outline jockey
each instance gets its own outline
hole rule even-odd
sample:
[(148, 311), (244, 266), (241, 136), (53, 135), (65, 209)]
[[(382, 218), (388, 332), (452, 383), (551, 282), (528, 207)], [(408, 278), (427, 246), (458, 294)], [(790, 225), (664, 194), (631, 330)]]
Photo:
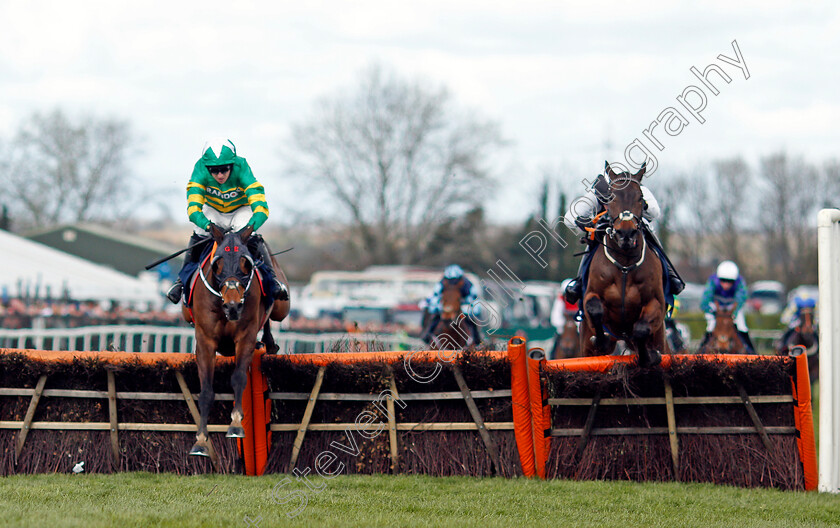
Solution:
[[(436, 286), (432, 295), (419, 304), (432, 316), (429, 323), (421, 335), (421, 339), (430, 344), (433, 332), (441, 319), (443, 290), (446, 284), (460, 284), (461, 304), (469, 304), (474, 312), (480, 307), (472, 304), (478, 299), (479, 290), (465, 275), (464, 270), (456, 264), (445, 267), (443, 278)], [(480, 336), (477, 327), (470, 317), (465, 317), (461, 320), (469, 326), (473, 341), (476, 345), (480, 343)]]
[(577, 303), (569, 303), (566, 299), (563, 292), (565, 292), (567, 287), (572, 280), (567, 278), (561, 283), (560, 290), (553, 304), (550, 319), (550, 323), (555, 328), (557, 335), (562, 334), (566, 319), (568, 315), (574, 316), (578, 309)]
[[(597, 178), (589, 190), (582, 196), (572, 202), (570, 207), (564, 218), (565, 225), (571, 230), (582, 237), (587, 234), (583, 227), (592, 227), (593, 219), (606, 208), (607, 200), (610, 195), (610, 184), (602, 173)], [(676, 296), (684, 289), (685, 285), (661, 247), (660, 243), (648, 223), (660, 217), (660, 209), (657, 201), (649, 189), (645, 185), (640, 185), (644, 203), (642, 227), (645, 234), (645, 238), (659, 257), (666, 271), (671, 296)], [(599, 242), (582, 238), (589, 245), (581, 260), (577, 277), (571, 281), (565, 291), (566, 300), (574, 304), (579, 302), (583, 296), (583, 276), (587, 274), (590, 263)]]
[[(206, 142), (201, 157), (196, 163), (187, 187), (188, 213), (189, 219), (196, 227), (189, 243), (192, 247), (185, 253), (184, 264), (178, 278), (166, 295), (169, 300), (177, 305), (182, 296), (183, 286), (197, 267), (204, 245), (197, 244), (209, 236), (211, 224), (223, 230), (242, 230), (249, 227), (255, 232), (268, 218), (268, 209), (263, 187), (255, 178), (245, 158), (237, 156), (235, 147), (230, 140), (218, 139)], [(269, 297), (282, 300), (289, 300), (289, 293), (284, 284), (278, 280), (271, 263), (271, 258), (261, 236), (254, 233), (249, 240), (249, 249), (257, 259), (257, 264), (265, 279), (264, 283)]]
[(755, 349), (751, 341), (742, 308), (745, 304), (748, 296), (745, 282), (734, 262), (728, 260), (720, 263), (717, 268), (716, 273), (709, 278), (699, 306), (704, 310), (707, 323), (706, 333), (701, 343), (700, 348), (708, 342), (715, 327), (715, 318), (716, 304), (726, 307), (733, 306), (733, 317), (738, 334), (750, 353), (755, 353)]
[(781, 339), (780, 343), (785, 343), (787, 339), (801, 324), (800, 316), (803, 309), (812, 309), (813, 313), (813, 326), (816, 331), (816, 316), (817, 304), (816, 299), (806, 296), (796, 296), (786, 307), (783, 311), (780, 317), (780, 321), (787, 324), (787, 328)]

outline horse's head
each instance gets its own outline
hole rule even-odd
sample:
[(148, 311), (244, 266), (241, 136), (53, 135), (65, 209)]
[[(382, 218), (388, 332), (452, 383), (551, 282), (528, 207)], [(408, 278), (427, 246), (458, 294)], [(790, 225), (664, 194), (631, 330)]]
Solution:
[(211, 260), (211, 266), (216, 285), (222, 300), (222, 309), (228, 321), (236, 321), (241, 317), (245, 302), (246, 294), (253, 278), (255, 263), (247, 248), (246, 243), (252, 231), (249, 229), (243, 232), (231, 232), (223, 233), (219, 231), (212, 233), (218, 246)]
[(441, 319), (449, 321), (456, 319), (461, 312), (461, 304), (462, 298), (461, 293), (461, 289), (464, 283), (464, 279), (460, 278), (459, 280), (453, 281), (446, 279), (444, 283), (443, 291), (441, 297), (442, 308), (441, 315)]
[(712, 334), (714, 340), (713, 347), (719, 352), (738, 353), (741, 348), (741, 342), (736, 329), (733, 317), (734, 306), (724, 306), (718, 304), (715, 313), (715, 327)]
[(620, 250), (629, 251), (636, 249), (639, 244), (641, 223), (645, 205), (643, 199), (640, 182), (646, 170), (645, 165), (634, 175), (627, 172), (615, 173), (607, 162), (605, 168), (605, 175), (610, 179), (610, 189), (612, 197), (607, 207), (610, 225), (607, 230), (607, 235), (616, 242)]

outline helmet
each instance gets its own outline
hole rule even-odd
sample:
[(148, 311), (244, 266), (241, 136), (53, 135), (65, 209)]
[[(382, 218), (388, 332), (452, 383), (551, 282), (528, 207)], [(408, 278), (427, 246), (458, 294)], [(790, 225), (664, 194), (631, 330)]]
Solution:
[(453, 264), (446, 267), (444, 271), (444, 279), (459, 279), (464, 276), (464, 272), (462, 268), (455, 264)]
[(796, 296), (794, 301), (798, 309), (807, 308), (816, 308), (816, 300), (810, 297), (806, 296), (804, 297), (800, 296)]
[(206, 167), (210, 167), (231, 164), (235, 161), (236, 155), (236, 150), (234, 144), (228, 139), (211, 139), (205, 143), (202, 153), (202, 160)]
[(728, 280), (735, 281), (739, 276), (739, 270), (737, 266), (734, 262), (728, 260), (720, 263), (717, 269), (716, 273), (719, 280)]

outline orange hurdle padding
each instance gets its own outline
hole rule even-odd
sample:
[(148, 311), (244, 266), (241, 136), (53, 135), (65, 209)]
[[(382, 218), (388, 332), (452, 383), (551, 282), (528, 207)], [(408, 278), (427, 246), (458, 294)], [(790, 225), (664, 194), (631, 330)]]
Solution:
[[(608, 372), (614, 365), (621, 363), (631, 364), (637, 362), (637, 356), (597, 356), (550, 360), (544, 364), (549, 368), (560, 368), (570, 371)], [(719, 361), (730, 364), (745, 362), (770, 360), (779, 356), (766, 356), (739, 354), (662, 354), (661, 368), (667, 369), (671, 367), (672, 361), (684, 359), (701, 359), (711, 361)]]
[(807, 356), (804, 352), (795, 357), (796, 365), (796, 376), (792, 380), (795, 403), (794, 416), (797, 433), (797, 445), (803, 467), (805, 482), (805, 490), (810, 491), (816, 490), (818, 485), (818, 476), (816, 450), (811, 400), (811, 386), (808, 368)]
[(249, 383), (252, 401), (252, 426), (247, 434), (251, 435), (253, 446), (255, 466), (255, 475), (259, 476), (264, 474), (270, 448), (270, 439), (268, 431), (270, 420), (271, 401), (267, 397), (267, 381), (261, 370), (261, 363), (265, 350), (264, 346), (259, 346), (255, 351), (249, 373)]
[(550, 410), (547, 399), (547, 391), (541, 375), (541, 369), (546, 362), (544, 351), (540, 348), (528, 350), (527, 359), (527, 370), (530, 406), (532, 422), (532, 435), (534, 446), (535, 473), (542, 479), (546, 479), (546, 465), (550, 448), (551, 439), (550, 434), (551, 427)]
[[(461, 351), (445, 350), (429, 350), (427, 351), (396, 351), (374, 352), (332, 353), (297, 354), (281, 356), (295, 363), (305, 363), (323, 367), (333, 362), (345, 363), (370, 362), (377, 362), (382, 361), (386, 362), (409, 359), (413, 361), (424, 362), (451, 362), (460, 355)], [(480, 354), (493, 358), (503, 359), (509, 356), (507, 351), (487, 351)]]
[(237, 443), (239, 445), (240, 453), (244, 463), (246, 475), (252, 476), (256, 475), (256, 466), (253, 429), (254, 403), (252, 398), (251, 377), (249, 371), (245, 388), (242, 395), (242, 407), (244, 416), (242, 420), (242, 426), (245, 432), (245, 438), (239, 439)]
[[(109, 351), (52, 351), (25, 349), (0, 349), (0, 353), (19, 353), (25, 355), (34, 360), (58, 362), (68, 362), (77, 359), (98, 359), (111, 364), (118, 364), (126, 362), (138, 362), (142, 364), (153, 365), (163, 361), (175, 368), (187, 362), (195, 362), (195, 355), (191, 353), (117, 352)], [(216, 364), (231, 363), (235, 361), (235, 357), (216, 356)]]
[(534, 453), (534, 445), (532, 429), (531, 406), (529, 391), (526, 357), (526, 343), (524, 339), (516, 337), (509, 341), (507, 353), (509, 358), (511, 371), (511, 396), (515, 438), (523, 474), (527, 477), (533, 477), (536, 473)]

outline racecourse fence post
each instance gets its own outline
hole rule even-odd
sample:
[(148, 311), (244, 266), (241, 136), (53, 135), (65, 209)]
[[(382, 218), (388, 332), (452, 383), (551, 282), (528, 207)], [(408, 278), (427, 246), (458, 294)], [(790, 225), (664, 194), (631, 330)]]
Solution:
[(326, 367), (320, 366), (316, 376), (315, 382), (311, 391), (304, 414), (295, 439), (289, 463), (287, 467), (287, 472), (291, 472), (294, 468), (298, 458), (301, 448), (304, 439), (313, 413), (314, 407), (318, 397), (323, 380)]
[(15, 459), (16, 465), (18, 461), (30, 429), (30, 426), (34, 417), (36, 408), (44, 389), (45, 384), (47, 379), (47, 375), (41, 375), (37, 383), (35, 390), (31, 400), (17, 439), (17, 444), (15, 450)]
[(484, 421), (467, 385), (462, 373), (457, 364), (453, 364), (452, 367), (455, 378), (467, 406), (485, 445), (485, 448), (494, 466), (494, 474), (504, 476), (504, 472), (500, 460), (497, 448), (489, 432), (486, 428)]
[(533, 430), (526, 358), (526, 341), (519, 337), (513, 337), (508, 344), (508, 355), (511, 371), (511, 396), (515, 438), (523, 475), (527, 477), (534, 477), (536, 472), (534, 453)]
[[(197, 408), (192, 394), (181, 372), (177, 370), (175, 372), (176, 379), (178, 383), (189, 409), (197, 428), (201, 421), (200, 413)], [(208, 437), (208, 452), (210, 456), (213, 468), (215, 472), (219, 472), (219, 459), (211, 441)]]
[(115, 382), (115, 376), (113, 368), (108, 368), (107, 372), (108, 397), (110, 428), (110, 439), (112, 459), (115, 471), (119, 469), (119, 452), (118, 429), (118, 421)]
[(674, 474), (674, 481), (680, 481), (679, 462), (679, 444), (676, 425), (673, 391), (667, 372), (663, 377), (665, 394), (665, 398), (667, 419), (672, 463)]
[(840, 209), (823, 209), (818, 214), (818, 271), (820, 323), (819, 327), (820, 365), (819, 363), (820, 395), (819, 490), (823, 492), (840, 493)]

